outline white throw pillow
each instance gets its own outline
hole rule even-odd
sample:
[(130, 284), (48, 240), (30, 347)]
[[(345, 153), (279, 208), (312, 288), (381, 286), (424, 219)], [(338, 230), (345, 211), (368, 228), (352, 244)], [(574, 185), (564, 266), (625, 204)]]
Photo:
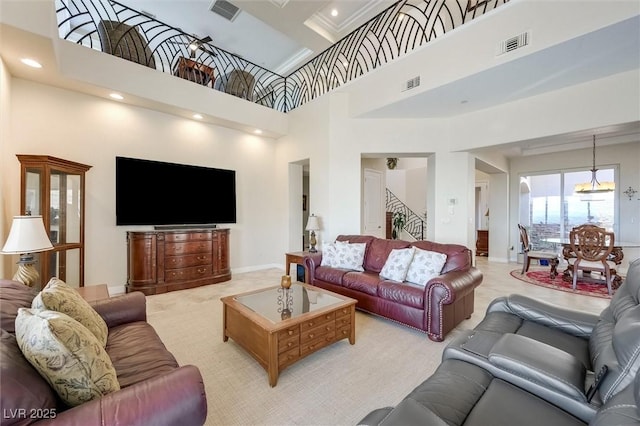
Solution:
[(447, 258), (446, 254), (438, 252), (423, 250), (415, 247), (415, 252), (407, 273), (405, 280), (412, 283), (423, 286), (431, 279), (439, 275), (445, 263)]
[(414, 255), (415, 250), (414, 246), (409, 248), (401, 249), (392, 249), (379, 275), (383, 278), (400, 282), (404, 281)]
[(334, 241), (336, 242), (329, 243), (324, 245), (322, 251), (321, 266), (336, 267), (338, 263), (337, 259), (338, 253), (337, 248), (339, 245), (343, 245), (348, 244), (348, 241)]
[(364, 271), (363, 265), (366, 243), (346, 243), (337, 242), (335, 246), (337, 253), (335, 259), (335, 264), (334, 262), (331, 267), (347, 269), (358, 271)]

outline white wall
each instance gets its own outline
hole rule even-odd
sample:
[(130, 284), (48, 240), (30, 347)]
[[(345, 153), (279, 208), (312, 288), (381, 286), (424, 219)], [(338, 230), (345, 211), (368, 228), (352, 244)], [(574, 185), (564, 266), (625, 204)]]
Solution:
[[(10, 101), (11, 97), (10, 88), (10, 82), (11, 78), (3, 60), (0, 56), (0, 170), (6, 170), (8, 167), (9, 157), (6, 153), (9, 138), (10, 116)], [(18, 209), (13, 208), (12, 204), (5, 201), (10, 188), (10, 182), (3, 177), (0, 181), (0, 200), (4, 200), (0, 206), (0, 251), (4, 244), (10, 228), (13, 215), (18, 213)], [(0, 277), (12, 277), (15, 271), (12, 267), (12, 262), (16, 260), (11, 256), (4, 256), (0, 255)]]
[[(126, 231), (146, 227), (115, 227), (115, 155), (236, 170), (237, 200), (237, 224), (230, 225), (230, 258), (232, 270), (237, 272), (266, 265), (282, 264), (287, 246), (287, 234), (281, 225), (288, 221), (286, 194), (281, 188), (287, 171), (276, 168), (276, 142), (271, 139), (127, 105), (19, 79), (11, 79), (11, 110), (9, 134), (3, 150), (2, 182), (8, 189), (3, 200), (3, 208), (12, 210), (8, 214), (17, 214), (19, 209), (19, 163), (14, 154), (46, 154), (94, 166), (86, 175), (86, 284), (105, 283), (113, 287), (123, 286), (126, 281)], [(203, 187), (202, 202), (215, 202), (215, 188)], [(167, 203), (172, 198), (168, 192)]]

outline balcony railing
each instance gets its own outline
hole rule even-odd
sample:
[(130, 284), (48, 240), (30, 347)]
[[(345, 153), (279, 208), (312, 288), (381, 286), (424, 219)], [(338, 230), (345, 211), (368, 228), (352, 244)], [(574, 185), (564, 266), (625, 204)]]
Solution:
[(400, 0), (286, 77), (277, 74), (169, 25), (112, 0), (55, 0), (60, 38), (98, 50), (223, 91), (280, 111), (286, 112), (327, 93), (425, 44), (439, 36), (509, 1), (507, 0)]

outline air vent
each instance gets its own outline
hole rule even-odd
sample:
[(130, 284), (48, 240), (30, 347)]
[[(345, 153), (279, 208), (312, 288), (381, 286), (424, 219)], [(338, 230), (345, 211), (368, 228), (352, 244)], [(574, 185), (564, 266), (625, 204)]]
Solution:
[(240, 13), (240, 9), (226, 0), (216, 0), (211, 4), (210, 11), (215, 13), (230, 21), (234, 21), (234, 20), (238, 15)]
[(417, 76), (405, 82), (403, 86), (402, 91), (413, 89), (419, 86), (420, 84), (420, 76)]
[(499, 43), (498, 47), (498, 51), (497, 55), (501, 55), (515, 50), (525, 46), (529, 44), (530, 38), (529, 32), (523, 33), (505, 40)]

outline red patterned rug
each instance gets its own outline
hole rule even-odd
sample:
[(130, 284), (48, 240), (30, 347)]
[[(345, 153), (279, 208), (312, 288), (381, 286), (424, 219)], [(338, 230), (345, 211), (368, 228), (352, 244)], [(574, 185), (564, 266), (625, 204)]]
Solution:
[(603, 298), (610, 298), (606, 285), (604, 284), (585, 282), (578, 279), (575, 292), (573, 289), (571, 281), (563, 281), (562, 271), (559, 270), (559, 274), (552, 280), (550, 277), (549, 268), (542, 270), (530, 270), (521, 276), (521, 269), (511, 271), (511, 276), (527, 283), (563, 291), (584, 295)]

